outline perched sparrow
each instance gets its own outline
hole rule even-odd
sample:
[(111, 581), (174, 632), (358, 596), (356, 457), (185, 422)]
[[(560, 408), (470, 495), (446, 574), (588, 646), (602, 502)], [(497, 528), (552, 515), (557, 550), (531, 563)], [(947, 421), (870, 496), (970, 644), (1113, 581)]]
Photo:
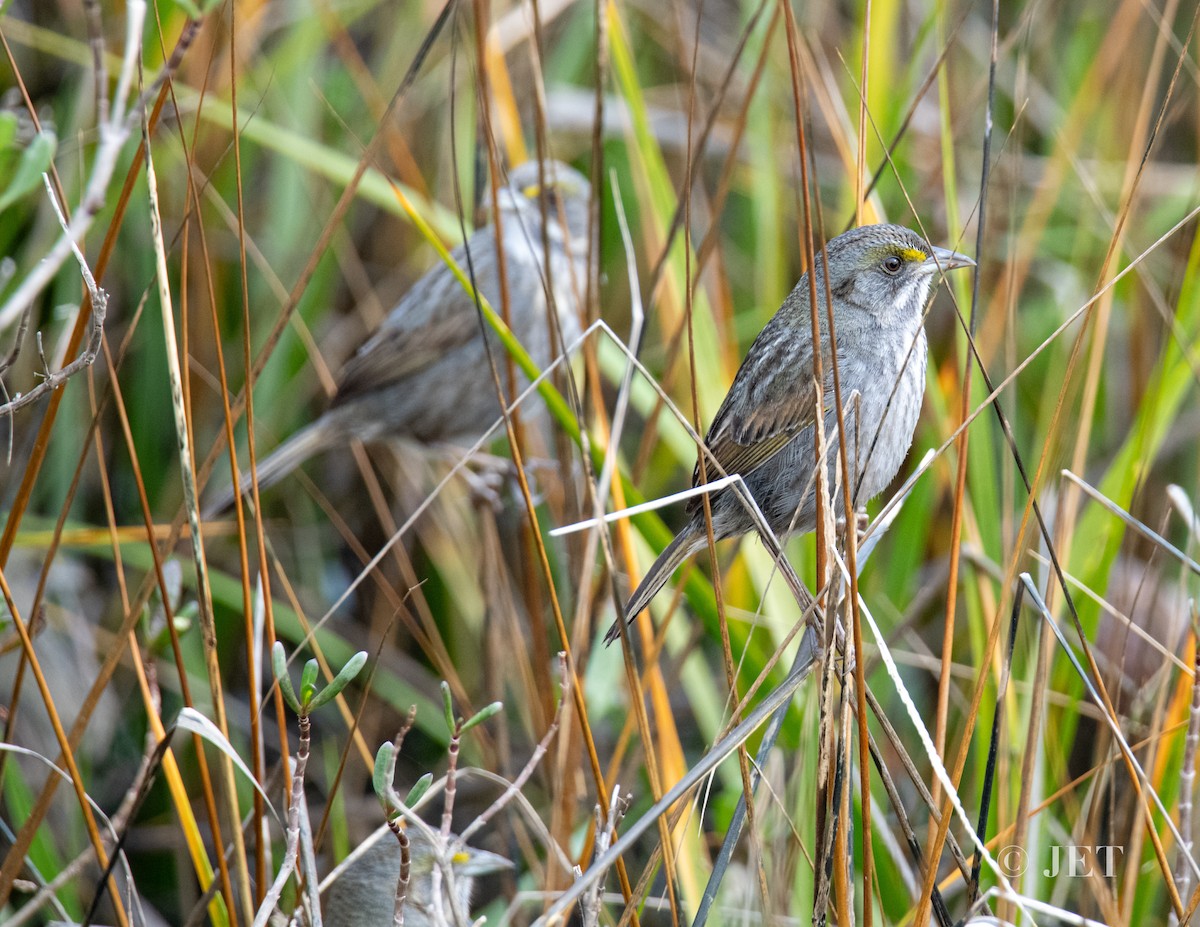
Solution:
[[(832, 487), (840, 451), (825, 293), (831, 293), (841, 397), (844, 404), (850, 478), (856, 507), (880, 493), (896, 474), (911, 444), (923, 397), (927, 351), (922, 315), (940, 271), (975, 265), (969, 257), (929, 245), (916, 233), (895, 225), (870, 225), (851, 230), (827, 242), (828, 265), (818, 252), (816, 273), (823, 379), (821, 402), (828, 445), (828, 466)], [(815, 381), (809, 281), (806, 273), (753, 343), (704, 440), (719, 468), (707, 461), (706, 474), (710, 480), (724, 474), (740, 474), (773, 531), (778, 537), (811, 531), (815, 525)], [(661, 553), (630, 598), (624, 617), (630, 623), (646, 606), (679, 565), (707, 543), (703, 500), (697, 496), (688, 505), (690, 520)], [(712, 525), (715, 539), (737, 537), (754, 529), (753, 520), (731, 487), (710, 495)], [(619, 622), (614, 622), (605, 639), (610, 643), (619, 636)], [(843, 508), (842, 492), (833, 493), (839, 515)], [(699, 483), (698, 464), (692, 482)]]
[[(502, 415), (482, 334), (484, 330), (503, 378), (505, 350), (487, 322), (480, 319), (476, 302), (446, 265), (439, 262), (408, 291), (375, 334), (363, 344), (340, 373), (338, 389), (328, 410), (256, 465), (259, 488), (273, 484), (311, 456), (357, 439), (367, 442), (399, 441), (470, 446)], [(578, 308), (586, 281), (587, 224), (590, 184), (580, 173), (557, 160), (544, 163), (545, 187), (540, 184), (538, 162), (526, 162), (510, 172), (508, 185), (498, 191), (502, 248), (497, 248), (496, 223), (481, 228), (452, 255), (466, 274), (469, 254), (477, 288), (499, 314), (502, 305), (498, 252), (503, 252), (511, 330), (541, 369), (558, 356), (547, 313), (547, 290), (552, 290), (564, 346), (579, 336)], [(206, 511), (220, 513), (251, 486), (248, 474), (236, 494), (231, 487), (214, 499)], [(543, 210), (546, 216), (550, 259), (548, 272), (544, 262)], [(521, 376), (518, 389), (528, 385), (528, 379)]]

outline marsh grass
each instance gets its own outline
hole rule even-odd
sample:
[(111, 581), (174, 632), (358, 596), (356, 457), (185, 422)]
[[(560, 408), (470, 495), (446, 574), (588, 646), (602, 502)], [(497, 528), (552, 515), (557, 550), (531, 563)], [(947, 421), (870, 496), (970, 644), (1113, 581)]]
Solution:
[[(528, 924), (572, 881), (553, 860), (560, 849), (586, 869), (593, 857), (594, 805), (629, 796), (619, 836), (788, 673), (802, 609), (762, 544), (748, 540), (694, 558), (632, 629), (633, 653), (597, 646), (626, 593), (683, 518), (680, 505), (560, 538), (549, 531), (594, 516), (598, 478), (615, 453), (608, 512), (685, 489), (702, 434), (753, 338), (803, 271), (805, 249), (857, 221), (898, 221), (980, 259), (979, 279), (952, 278), (933, 301), (927, 398), (908, 465), (870, 514), (903, 501), (857, 576), (861, 607), (836, 606), (851, 641), (860, 636), (876, 759), (863, 769), (853, 665), (835, 650), (793, 697), (708, 921), (924, 923), (979, 914), (951, 846), (971, 859), (987, 781), (980, 891), (989, 910), (1012, 923), (1057, 923), (1055, 909), (1114, 925), (1190, 916), (1200, 883), (1191, 852), (1194, 700), (1200, 278), (1196, 6), (1177, 2), (975, 7), (873, 1), (862, 5), (539, 3), (536, 28), (528, 7), (317, 2), (217, 5), (190, 27), (182, 5), (150, 8), (139, 53), (148, 86), (178, 51), (165, 91), (146, 94), (151, 186), (137, 108), (81, 250), (109, 301), (96, 363), (5, 421), (0, 556), (8, 611), (0, 617), (2, 918), (83, 917), (101, 884), (94, 856), (112, 853), (82, 797), (113, 818), (140, 902), (172, 921), (248, 922), (280, 862), (284, 833), (231, 760), (236, 754), (281, 809), (296, 735), (267, 672), (270, 642), (334, 671), (359, 649), (372, 657), (360, 680), (315, 716), (307, 784), (322, 873), (383, 819), (371, 792), (372, 757), (418, 707), (398, 760), (397, 789), (448, 768), (441, 679), (464, 717), (498, 699), (506, 709), (463, 739), (457, 765), (517, 777), (556, 715), (560, 650), (573, 674), (560, 729), (520, 790), (529, 808), (500, 814), (474, 842), (514, 859), (515, 872), (486, 885), (479, 912)], [(411, 282), (486, 214), (491, 167), (543, 150), (590, 170), (598, 189), (597, 273), (586, 310), (628, 344), (645, 305), (638, 369), (610, 336), (597, 331), (529, 403), (550, 408), (551, 430), (522, 410), (515, 452), (501, 430), (489, 449), (515, 463), (494, 507), (473, 496), (443, 457), (352, 446), (320, 457), (237, 513), (204, 523), (202, 545), (192, 545), (183, 473), (226, 486), (232, 433), (241, 472), (267, 452), (324, 408), (338, 368)], [(114, 95), (129, 12), (100, 2), (94, 38), (84, 11), (71, 4), (10, 5), (1, 16), (12, 139), (0, 137), (0, 182), (9, 185), (36, 132), (30, 111), (56, 132), (52, 179), (72, 215), (98, 160), (95, 55)], [(604, 922), (637, 902), (639, 920), (691, 921), (760, 742), (759, 734), (643, 836), (604, 881)], [(38, 296), (3, 385), (15, 397), (80, 353), (89, 321), (79, 265), (69, 258)], [(6, 302), (62, 234), (40, 182), (0, 211)], [(465, 775), (453, 805), (459, 833), (496, 798), (501, 786)], [(1044, 875), (1072, 847), (1120, 847), (1106, 873)], [(788, 560), (808, 586), (838, 559), (810, 536), (787, 543)], [(154, 751), (184, 705), (215, 723), (230, 749), (183, 731)], [(98, 913), (108, 924), (134, 917), (121, 867)], [(31, 904), (32, 888), (62, 873), (51, 907)], [(4, 318), (4, 354), (17, 337), (17, 310)], [(619, 434), (611, 434), (619, 401), (630, 409)]]

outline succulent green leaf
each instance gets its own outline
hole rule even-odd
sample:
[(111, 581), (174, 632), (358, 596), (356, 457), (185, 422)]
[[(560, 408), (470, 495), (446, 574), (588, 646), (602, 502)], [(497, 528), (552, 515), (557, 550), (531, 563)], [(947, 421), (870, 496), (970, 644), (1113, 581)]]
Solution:
[(411, 807), (417, 803), (427, 792), (433, 782), (433, 777), (431, 773), (426, 773), (415, 783), (409, 792), (404, 801), (407, 806)]
[(496, 701), (483, 708), (463, 724), (461, 732), (464, 733), (473, 727), (484, 722), (492, 717), (502, 710), (503, 706), (502, 702)]
[(318, 664), (315, 658), (307, 661), (302, 671), (300, 691), (300, 702), (311, 711), (313, 698), (316, 693), (316, 682), (319, 670)]
[(441, 687), (445, 717), (448, 729), (453, 732), (455, 729), (455, 723), (452, 699), (449, 684), (444, 679), (441, 683)]
[(339, 694), (358, 674), (366, 662), (368, 654), (364, 651), (359, 651), (350, 658), (342, 669), (328, 685), (312, 699), (309, 710), (315, 710)]
[(272, 653), (272, 664), (275, 677), (285, 700), (293, 711), (297, 714), (301, 714), (301, 707), (287, 671), (287, 664), (286, 653), (282, 642), (276, 641), (273, 646)]
[(390, 742), (385, 742), (380, 747), (376, 754), (373, 771), (372, 782), (373, 789), (386, 809), (388, 805), (387, 796), (391, 786), (391, 777), (393, 768), (394, 745)]

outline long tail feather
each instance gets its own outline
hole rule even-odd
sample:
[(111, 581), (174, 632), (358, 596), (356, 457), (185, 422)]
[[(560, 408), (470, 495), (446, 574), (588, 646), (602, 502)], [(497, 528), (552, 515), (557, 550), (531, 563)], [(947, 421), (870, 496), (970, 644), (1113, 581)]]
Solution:
[[(256, 472), (260, 490), (273, 485), (310, 457), (330, 446), (333, 442), (333, 435), (327, 424), (318, 420), (297, 432), (263, 460), (258, 461)], [(250, 491), (252, 483), (251, 474), (245, 473), (237, 490), (230, 486), (221, 491), (204, 510), (203, 515), (206, 519), (217, 516), (232, 506), (236, 499)]]
[(702, 542), (698, 540), (694, 532), (686, 528), (677, 534), (657, 558), (631, 596), (626, 608), (624, 618), (614, 622), (605, 636), (605, 643), (610, 644), (620, 637), (620, 621), (630, 624), (646, 607), (673, 574), (676, 568), (695, 552)]

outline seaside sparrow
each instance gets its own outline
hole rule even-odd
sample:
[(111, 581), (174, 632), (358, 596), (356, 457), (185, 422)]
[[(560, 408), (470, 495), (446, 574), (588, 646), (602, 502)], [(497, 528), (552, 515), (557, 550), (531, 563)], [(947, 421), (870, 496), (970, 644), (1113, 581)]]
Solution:
[[(372, 833), (325, 881), (321, 887), (323, 922), (328, 927), (392, 927), (402, 851), (395, 836), (385, 825)], [(512, 868), (513, 864), (502, 856), (462, 845), (454, 846), (452, 838), (443, 849), (449, 871), (441, 871), (440, 902), (434, 893), (433, 874), (436, 863), (432, 844), (426, 836), (414, 826), (407, 829), (410, 844), (410, 875), (403, 911), (406, 927), (442, 927), (470, 921), (470, 905), (475, 879), (479, 876)]]
[[(366, 442), (404, 441), (426, 445), (470, 446), (502, 415), (480, 326), (499, 366), (507, 354), (495, 333), (479, 316), (475, 300), (441, 261), (410, 288), (379, 328), (344, 366), (330, 408), (256, 465), (259, 488), (274, 484), (311, 456), (356, 439)], [(544, 162), (545, 188), (540, 185), (538, 162), (531, 161), (514, 168), (498, 194), (503, 249), (498, 249), (495, 222), (487, 224), (451, 253), (464, 273), (468, 273), (468, 249), (477, 289), (499, 314), (502, 310), (498, 250), (504, 255), (511, 330), (542, 370), (557, 356), (547, 318), (547, 290), (551, 288), (564, 346), (579, 336), (578, 308), (586, 281), (587, 224), (590, 184), (582, 174), (557, 160)], [(205, 509), (215, 515), (251, 487), (248, 473), (236, 493), (229, 487)], [(548, 273), (544, 265), (543, 206), (546, 214), (550, 256)], [(518, 376), (518, 390), (528, 386), (528, 378)]]
[[(911, 444), (923, 397), (927, 355), (923, 316), (935, 279), (942, 271), (975, 265), (966, 255), (928, 245), (919, 235), (903, 227), (887, 224), (858, 227), (827, 242), (827, 266), (819, 251), (815, 259), (823, 380), (821, 401), (827, 445), (830, 486), (834, 488), (840, 443), (834, 401), (833, 367), (826, 309), (826, 290), (831, 294), (838, 367), (855, 509), (882, 491), (895, 476)], [(815, 528), (815, 381), (809, 281), (805, 274), (752, 344), (704, 440), (713, 458), (706, 458), (706, 475), (710, 481), (724, 474), (740, 474), (773, 532), (781, 538)], [(703, 499), (695, 496), (688, 504), (689, 521), (660, 554), (628, 601), (624, 620), (632, 623), (681, 563), (707, 544)], [(709, 495), (714, 538), (739, 537), (755, 528), (751, 517), (731, 486)], [(843, 492), (831, 491), (837, 513), (843, 514)], [(605, 636), (609, 644), (620, 635), (619, 618)], [(692, 485), (701, 479), (697, 463)]]

